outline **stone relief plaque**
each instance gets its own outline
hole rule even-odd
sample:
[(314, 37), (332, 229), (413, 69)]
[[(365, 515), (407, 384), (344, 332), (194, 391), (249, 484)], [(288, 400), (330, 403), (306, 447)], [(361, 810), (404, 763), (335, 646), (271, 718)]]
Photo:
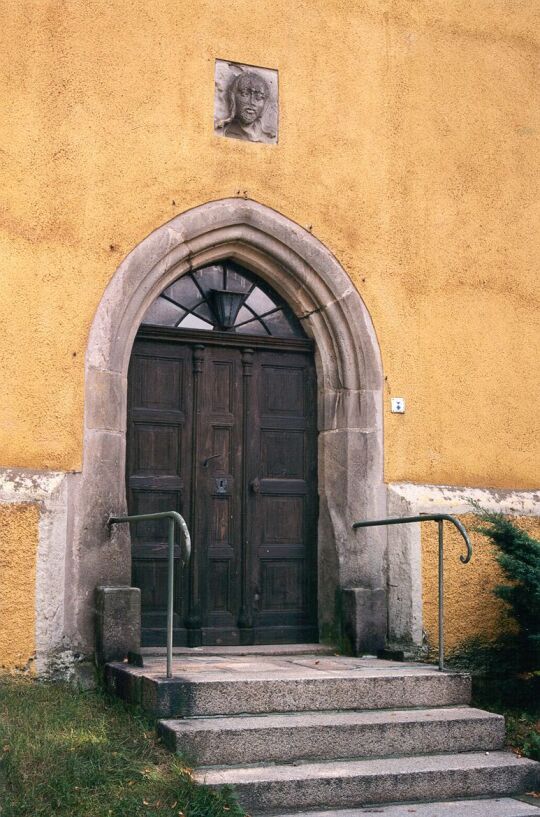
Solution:
[(252, 142), (275, 144), (278, 140), (278, 70), (250, 66), (223, 60), (215, 60), (214, 130), (217, 135)]

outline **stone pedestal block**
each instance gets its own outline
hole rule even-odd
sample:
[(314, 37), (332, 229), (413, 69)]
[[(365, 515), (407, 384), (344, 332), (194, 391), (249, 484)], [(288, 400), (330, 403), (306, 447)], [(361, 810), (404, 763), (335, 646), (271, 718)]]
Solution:
[(349, 641), (354, 654), (375, 654), (385, 647), (387, 628), (387, 604), (386, 593), (383, 588), (374, 589), (354, 587), (342, 589), (342, 606), (344, 630), (344, 634)]
[(141, 597), (139, 588), (129, 587), (102, 587), (96, 587), (96, 659), (98, 664), (102, 664), (112, 661), (123, 661), (129, 653), (140, 654), (141, 640)]

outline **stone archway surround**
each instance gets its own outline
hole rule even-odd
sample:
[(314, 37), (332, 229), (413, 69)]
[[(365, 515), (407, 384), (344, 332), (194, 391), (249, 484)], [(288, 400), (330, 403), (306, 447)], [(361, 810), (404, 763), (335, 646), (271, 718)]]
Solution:
[(133, 341), (146, 309), (165, 287), (188, 270), (229, 257), (254, 271), (285, 298), (315, 342), (318, 385), (319, 474), (319, 619), (322, 637), (337, 637), (340, 600), (345, 600), (357, 648), (370, 650), (383, 644), (386, 636), (386, 607), (385, 532), (382, 528), (352, 533), (351, 524), (355, 519), (385, 516), (386, 499), (383, 481), (382, 412), (382, 368), (377, 341), (368, 311), (345, 271), (327, 248), (310, 233), (270, 208), (249, 200), (235, 198), (211, 202), (185, 212), (150, 234), (123, 260), (103, 295), (91, 328), (86, 359), (83, 469), (74, 506), (71, 555), (68, 559), (66, 629), (74, 646), (86, 653), (93, 650), (93, 597), (97, 585), (128, 585), (130, 581), (130, 546), (128, 532), (118, 527), (110, 534), (105, 524), (109, 514), (125, 511), (125, 446), (127, 373)]

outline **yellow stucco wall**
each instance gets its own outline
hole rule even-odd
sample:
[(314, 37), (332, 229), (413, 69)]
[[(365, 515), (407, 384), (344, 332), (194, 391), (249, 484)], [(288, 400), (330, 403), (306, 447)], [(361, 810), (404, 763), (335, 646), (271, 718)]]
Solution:
[[(478, 518), (471, 513), (460, 517), (469, 534), (473, 548), (473, 559), (465, 566), (459, 561), (459, 554), (464, 553), (464, 542), (451, 524), (445, 524), (444, 532), (445, 552), (445, 647), (449, 652), (473, 637), (492, 638), (512, 627), (511, 620), (506, 614), (506, 605), (492, 593), (497, 584), (506, 584), (507, 580), (495, 560), (496, 549), (488, 538), (472, 530), (480, 524)], [(438, 531), (436, 523), (423, 523), (422, 528), (423, 623), (430, 647), (438, 647)], [(540, 519), (528, 517), (514, 517), (513, 521), (535, 538), (540, 539)]]
[(0, 622), (0, 668), (25, 668), (32, 657), (35, 649), (35, 591), (36, 563), (38, 540), (39, 508), (36, 504), (0, 505)]
[[(188, 207), (242, 192), (307, 227), (337, 256), (361, 292), (374, 321), (383, 356), (387, 393), (407, 399), (405, 416), (385, 415), (386, 480), (528, 488), (538, 483), (537, 456), (529, 422), (537, 388), (535, 304), (537, 298), (539, 85), (537, 79), (539, 8), (536, 3), (483, 0), (299, 0), (236, 0), (228, 5), (214, 0), (162, 0), (158, 3), (85, 0), (7, 0), (2, 25), (0, 138), (3, 214), (0, 230), (0, 370), (6, 385), (0, 405), (1, 465), (68, 470), (81, 467), (84, 357), (89, 327), (103, 291), (122, 258), (151, 231)], [(280, 130), (278, 146), (256, 145), (216, 137), (213, 132), (213, 77), (215, 57), (280, 69)]]

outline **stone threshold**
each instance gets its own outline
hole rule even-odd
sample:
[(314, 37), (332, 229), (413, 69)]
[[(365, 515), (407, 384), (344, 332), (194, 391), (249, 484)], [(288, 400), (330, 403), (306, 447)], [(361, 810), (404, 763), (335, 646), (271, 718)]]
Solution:
[[(173, 656), (237, 656), (241, 657), (250, 656), (275, 656), (300, 655), (338, 655), (335, 647), (323, 644), (276, 644), (272, 645), (262, 644), (264, 645), (226, 646), (219, 645), (211, 646), (187, 647), (173, 647)], [(143, 657), (159, 657), (166, 656), (166, 647), (142, 647), (139, 652)]]

